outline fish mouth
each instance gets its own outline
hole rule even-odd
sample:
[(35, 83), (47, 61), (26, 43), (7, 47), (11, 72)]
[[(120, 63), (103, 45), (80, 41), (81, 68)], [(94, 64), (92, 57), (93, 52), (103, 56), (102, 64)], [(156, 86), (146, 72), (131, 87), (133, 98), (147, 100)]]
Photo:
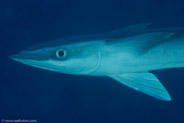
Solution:
[(40, 60), (40, 56), (37, 54), (30, 52), (26, 51), (22, 51), (18, 53), (13, 55), (9, 56), (9, 58), (16, 61), (25, 60)]

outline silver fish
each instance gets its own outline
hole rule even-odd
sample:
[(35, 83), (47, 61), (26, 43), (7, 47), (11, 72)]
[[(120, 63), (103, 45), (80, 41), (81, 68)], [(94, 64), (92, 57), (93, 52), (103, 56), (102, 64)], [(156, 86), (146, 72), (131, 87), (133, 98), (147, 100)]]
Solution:
[(46, 42), (32, 47), (21, 52), (17, 54), (10, 56), (10, 58), (21, 63), (43, 69), (62, 73), (82, 75), (93, 76), (104, 76), (109, 77), (127, 86), (136, 90), (144, 93), (161, 100), (167, 101), (171, 101), (171, 97), (168, 92), (158, 79), (154, 74), (149, 71), (170, 68), (175, 68), (184, 67), (184, 33), (180, 31), (166, 29), (160, 30), (150, 30), (146, 28), (151, 24), (149, 23), (144, 23), (126, 27), (125, 28), (102, 34), (99, 34), (59, 39), (55, 41)]

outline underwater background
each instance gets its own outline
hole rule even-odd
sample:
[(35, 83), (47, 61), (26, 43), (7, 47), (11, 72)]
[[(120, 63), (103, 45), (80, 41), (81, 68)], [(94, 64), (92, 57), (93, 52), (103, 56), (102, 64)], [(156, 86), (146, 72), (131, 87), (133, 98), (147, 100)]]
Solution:
[(94, 77), (70, 75), (56, 73), (35, 68), (12, 61), (7, 57), (29, 46), (40, 42), (47, 41), (67, 36), (76, 35), (106, 32), (129, 25), (147, 22), (152, 22), (152, 28), (173, 27), (184, 27), (184, 0), (0, 0), (0, 48), (1, 52), (0, 63), (0, 122), (4, 122), (4, 120), (14, 120), (18, 119), (37, 120), (38, 123), (136, 123), (184, 123), (184, 68), (153, 71), (170, 93), (172, 98), (171, 102), (161, 101), (129, 88), (109, 78), (103, 77)]

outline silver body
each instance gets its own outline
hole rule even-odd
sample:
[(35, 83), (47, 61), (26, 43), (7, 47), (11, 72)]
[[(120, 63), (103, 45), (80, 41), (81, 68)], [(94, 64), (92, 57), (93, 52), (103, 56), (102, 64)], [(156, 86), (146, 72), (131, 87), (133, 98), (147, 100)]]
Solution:
[[(127, 48), (128, 46), (133, 44), (127, 44), (127, 42), (113, 43), (108, 44), (104, 44), (103, 48), (99, 51), (100, 56), (99, 65), (93, 73), (93, 74), (97, 75), (116, 74), (126, 73), (137, 72), (142, 72), (154, 70), (169, 68), (184, 67), (184, 37), (177, 39), (173, 39), (165, 43), (157, 45), (158, 46), (153, 47), (147, 51), (143, 53), (137, 54), (137, 52), (133, 51), (131, 51), (132, 49)], [(133, 50), (137, 50), (138, 49), (133, 49)]]
[(36, 67), (44, 69), (62, 73), (82, 75), (97, 76), (105, 76), (110, 77), (127, 86), (136, 90), (137, 90), (161, 100), (170, 101), (171, 97), (167, 91), (157, 78), (151, 73), (149, 71), (161, 69), (170, 68), (184, 67), (184, 36), (181, 32), (169, 31), (147, 31), (146, 28), (150, 23), (145, 23), (131, 26), (103, 35), (81, 38), (63, 39), (68, 43), (63, 43), (62, 41), (58, 40), (57, 44), (38, 47), (23, 51), (18, 54), (9, 57), (19, 62)]

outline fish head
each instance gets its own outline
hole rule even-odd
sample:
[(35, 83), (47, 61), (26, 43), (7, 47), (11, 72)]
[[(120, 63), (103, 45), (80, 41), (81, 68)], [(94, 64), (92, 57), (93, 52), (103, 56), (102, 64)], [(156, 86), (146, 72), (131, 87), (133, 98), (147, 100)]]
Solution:
[(21, 51), (17, 54), (10, 56), (10, 58), (18, 62), (35, 67), (43, 69), (62, 73), (73, 74), (86, 74), (88, 75), (92, 73), (98, 68), (100, 61), (100, 50), (104, 43), (103, 41), (91, 41), (87, 42), (83, 42), (70, 44), (65, 44), (53, 46), (43, 46), (35, 48), (29, 48), (26, 50)]

